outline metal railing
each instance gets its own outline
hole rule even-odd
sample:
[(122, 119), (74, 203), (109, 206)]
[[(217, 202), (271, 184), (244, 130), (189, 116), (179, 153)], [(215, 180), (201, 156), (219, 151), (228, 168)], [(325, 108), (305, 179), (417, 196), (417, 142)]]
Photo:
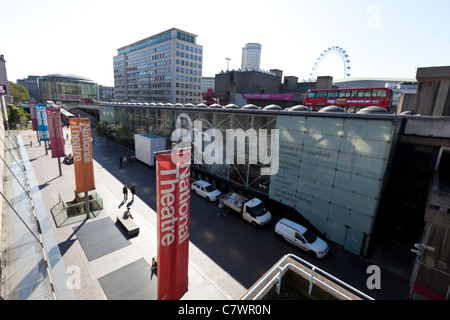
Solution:
[[(11, 175), (11, 181), (19, 185), (28, 199), (27, 204), (29, 206), (25, 212), (19, 213), (14, 203), (11, 202), (11, 196), (4, 195), (4, 192), (0, 192), (0, 194), (5, 204), (21, 222), (36, 240), (39, 244), (42, 254), (42, 258), (48, 279), (53, 299), (57, 299), (58, 297), (55, 289), (52, 270), (50, 264), (48, 255), (45, 247), (42, 233), (36, 211), (33, 196), (30, 185), (27, 171), (26, 170), (21, 153), (21, 147), (18, 142), (16, 136), (9, 134), (5, 140), (1, 139), (4, 147), (5, 153), (0, 159), (10, 175)], [(3, 157), (6, 153), (7, 150), (12, 160), (8, 161)], [(8, 245), (2, 243), (2, 250), (8, 251)], [(6, 281), (8, 275), (6, 274), (2, 276), (2, 281)], [(15, 198), (20, 197), (20, 195), (14, 194)], [(13, 155), (13, 149), (16, 154), (16, 156)], [(2, 175), (7, 173), (5, 169)], [(5, 263), (9, 263), (9, 261), (5, 261)], [(30, 222), (34, 220), (34, 223)]]
[[(250, 296), (256, 292), (258, 292), (251, 300), (256, 300), (266, 293), (269, 288), (273, 287), (273, 286), (276, 281), (276, 286), (275, 290), (278, 295), (280, 294), (281, 285), (284, 272), (289, 268), (293, 268), (299, 271), (309, 277), (309, 282), (308, 293), (310, 296), (315, 282), (319, 283), (326, 288), (348, 300), (352, 300), (352, 298), (337, 290), (325, 282), (321, 280), (315, 275), (316, 273), (339, 285), (346, 290), (364, 299), (370, 300), (374, 300), (373, 298), (360, 291), (335, 277), (323, 270), (300, 258), (292, 254), (288, 254), (261, 279), (256, 283), (254, 287), (245, 294), (242, 298), (242, 300), (247, 300)], [(292, 263), (288, 263), (281, 267), (281, 265), (289, 258), (293, 259), (311, 270), (310, 274)], [(264, 287), (259, 292), (257, 291), (263, 283), (264, 283), (271, 277), (272, 277)]]
[[(86, 213), (86, 204), (84, 201), (75, 203), (71, 202), (66, 202), (61, 194), (62, 193), (58, 193), (59, 202), (51, 209), (55, 222), (55, 223), (58, 228), (66, 225), (76, 223), (84, 220), (89, 218)], [(103, 198), (94, 190), (87, 192), (91, 199), (88, 200), (90, 211), (93, 217), (97, 217), (99, 213), (103, 210)], [(77, 195), (74, 197), (80, 197), (80, 195), (75, 193)], [(73, 216), (71, 216), (71, 212), (76, 214)], [(84, 193), (82, 196), (84, 197)]]

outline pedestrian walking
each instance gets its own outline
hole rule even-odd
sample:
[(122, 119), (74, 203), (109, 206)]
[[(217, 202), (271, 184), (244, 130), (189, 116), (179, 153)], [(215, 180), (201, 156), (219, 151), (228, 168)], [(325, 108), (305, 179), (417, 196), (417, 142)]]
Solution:
[(224, 205), (223, 200), (220, 200), (219, 203), (219, 210), (218, 215), (223, 215), (225, 218), (226, 214), (224, 209)]
[(123, 189), (124, 199), (125, 200), (127, 200), (128, 194), (128, 190), (127, 185), (124, 185)]
[(121, 157), (119, 157), (119, 163), (121, 168), (122, 168), (122, 164), (123, 158)]
[(126, 166), (127, 159), (125, 155), (123, 157), (123, 165)]
[(132, 196), (132, 200), (134, 200), (134, 197), (136, 192), (136, 188), (134, 182), (130, 188), (130, 189)]

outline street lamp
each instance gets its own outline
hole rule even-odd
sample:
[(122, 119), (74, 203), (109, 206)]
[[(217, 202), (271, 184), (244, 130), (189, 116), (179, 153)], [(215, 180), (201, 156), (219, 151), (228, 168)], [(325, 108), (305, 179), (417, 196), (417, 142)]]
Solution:
[(224, 58), (227, 60), (227, 74), (226, 91), (226, 95), (227, 105), (229, 102), (230, 94), (228, 90), (229, 76), (229, 61), (232, 59), (228, 58)]
[(229, 69), (229, 61), (232, 59), (228, 58), (224, 58), (227, 60), (227, 72)]

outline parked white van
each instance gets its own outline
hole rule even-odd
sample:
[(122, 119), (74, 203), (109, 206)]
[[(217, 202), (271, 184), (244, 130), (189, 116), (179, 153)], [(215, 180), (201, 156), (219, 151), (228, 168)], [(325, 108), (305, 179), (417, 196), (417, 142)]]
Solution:
[(277, 223), (275, 227), (275, 231), (279, 237), (295, 245), (309, 253), (314, 253), (317, 258), (323, 258), (328, 252), (329, 248), (327, 243), (323, 240), (316, 236), (314, 233), (303, 226), (292, 221), (284, 218)]

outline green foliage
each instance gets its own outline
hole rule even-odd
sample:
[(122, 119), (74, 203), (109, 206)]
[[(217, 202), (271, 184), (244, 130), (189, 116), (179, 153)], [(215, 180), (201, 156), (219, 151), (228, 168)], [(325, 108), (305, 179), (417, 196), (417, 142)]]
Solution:
[(14, 101), (21, 101), (28, 100), (30, 99), (29, 94), (27, 90), (24, 86), (8, 81), (10, 91), (10, 95), (12, 96)]
[(19, 124), (20, 126), (24, 125), (27, 126), (29, 121), (30, 121), (30, 115), (21, 107), (16, 106), (12, 104), (7, 104), (8, 121), (11, 128), (12, 127), (16, 127), (16, 124)]
[(101, 120), (103, 121), (97, 122), (96, 127), (96, 131), (99, 136), (107, 138), (111, 130), (111, 126), (109, 122), (105, 120)]
[(96, 127), (96, 131), (99, 137), (103, 137), (105, 139), (107, 146), (108, 144), (108, 138), (110, 135), (112, 130), (112, 126), (111, 125), (108, 121), (104, 120), (97, 122)]
[(125, 125), (117, 128), (116, 129), (116, 139), (117, 143), (124, 146), (128, 146), (133, 144), (134, 138), (134, 134), (130, 127), (129, 127)]

